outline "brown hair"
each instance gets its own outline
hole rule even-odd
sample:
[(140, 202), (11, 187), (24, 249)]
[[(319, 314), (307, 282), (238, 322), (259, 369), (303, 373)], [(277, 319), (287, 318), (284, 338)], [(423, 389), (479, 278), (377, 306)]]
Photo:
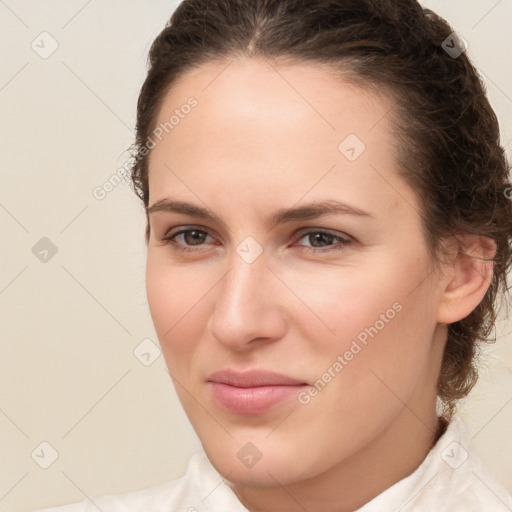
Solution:
[[(448, 337), (438, 383), (438, 394), (447, 418), (454, 413), (457, 400), (467, 395), (477, 380), (476, 359), (478, 341), (494, 341), (490, 336), (497, 317), (496, 300), (501, 286), (506, 293), (508, 289), (506, 272), (511, 262), (512, 211), (507, 196), (510, 190), (508, 178), (509, 165), (499, 139), (498, 121), (486, 97), (482, 81), (465, 53), (448, 54), (449, 47), (463, 50), (446, 21), (414, 0), (193, 0), (185, 0), (177, 8), (163, 30), (154, 41), (149, 52), (149, 70), (139, 95), (132, 175), (133, 185), (147, 212), (149, 195), (147, 142), (155, 125), (159, 109), (169, 88), (187, 71), (211, 61), (226, 62), (230, 59), (259, 57), (286, 62), (327, 64), (344, 78), (363, 86), (387, 91), (395, 99), (396, 109), (389, 116), (395, 124), (400, 174), (418, 195), (426, 241), (434, 263), (439, 263), (441, 240), (449, 235), (469, 233), (490, 237), (497, 245), (492, 281), (481, 303), (465, 318), (448, 326)], [(149, 221), (146, 228), (146, 242), (150, 235)]]

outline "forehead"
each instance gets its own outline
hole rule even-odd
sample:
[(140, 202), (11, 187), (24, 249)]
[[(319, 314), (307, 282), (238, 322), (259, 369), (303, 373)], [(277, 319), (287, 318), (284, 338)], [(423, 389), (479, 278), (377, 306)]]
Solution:
[[(327, 66), (312, 64), (279, 65), (274, 62), (255, 59), (247, 59), (216, 63), (210, 63), (185, 73), (168, 92), (160, 108), (155, 125), (161, 128), (160, 138), (151, 153), (149, 164), (150, 204), (163, 198), (171, 186), (180, 188), (190, 197), (190, 191), (226, 190), (238, 195), (254, 192), (273, 194), (279, 191), (284, 202), (294, 203), (307, 193), (310, 198), (334, 187), (359, 200), (365, 194), (378, 195), (384, 202), (396, 201), (397, 188), (405, 188), (396, 174), (396, 157), (389, 114), (393, 111), (393, 102), (388, 96), (370, 93), (369, 89), (348, 83)], [(384, 191), (383, 179), (395, 184)]]
[[(155, 121), (155, 126), (164, 126), (174, 114), (185, 106), (190, 97), (194, 97), (198, 103), (186, 117), (194, 119), (200, 117), (201, 124), (206, 129), (226, 130), (234, 125), (243, 130), (240, 136), (250, 133), (272, 137), (284, 128), (288, 134), (293, 128), (295, 135), (327, 137), (334, 134), (338, 137), (348, 130), (357, 131), (361, 134), (374, 128), (393, 107), (392, 99), (385, 93), (377, 94), (375, 89), (363, 88), (359, 85), (351, 84), (342, 78), (343, 71), (337, 71), (327, 65), (312, 63), (284, 64), (262, 59), (242, 59), (223, 62), (210, 62), (188, 71), (175, 82), (165, 97)], [(176, 125), (170, 132), (171, 137), (185, 131), (187, 123), (181, 123), (180, 131)]]

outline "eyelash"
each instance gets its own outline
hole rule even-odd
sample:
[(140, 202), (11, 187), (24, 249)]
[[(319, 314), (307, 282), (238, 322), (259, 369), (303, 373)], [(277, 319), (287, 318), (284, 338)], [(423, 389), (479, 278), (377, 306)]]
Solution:
[[(303, 250), (314, 253), (324, 253), (343, 249), (346, 246), (351, 244), (352, 240), (344, 238), (338, 235), (335, 235), (327, 231), (319, 229), (302, 232), (299, 240), (311, 234), (321, 234), (326, 235), (338, 240), (338, 244), (333, 244), (324, 248), (319, 249), (317, 248), (306, 246), (298, 246)], [(171, 235), (164, 237), (160, 240), (170, 247), (173, 251), (177, 251), (182, 253), (203, 252), (203, 249), (196, 249), (186, 245), (180, 244), (173, 240), (180, 235), (192, 231), (196, 231), (211, 236), (204, 230), (196, 228), (186, 228), (188, 229), (183, 229)], [(195, 247), (201, 247), (199, 245)]]

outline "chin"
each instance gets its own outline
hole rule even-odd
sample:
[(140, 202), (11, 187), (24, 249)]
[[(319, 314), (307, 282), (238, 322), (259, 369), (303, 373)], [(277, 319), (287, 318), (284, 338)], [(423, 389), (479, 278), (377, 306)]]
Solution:
[(220, 443), (214, 446), (202, 445), (210, 461), (216, 470), (227, 480), (234, 484), (255, 487), (274, 487), (278, 484), (285, 485), (311, 478), (317, 474), (321, 473), (324, 468), (317, 468), (314, 459), (309, 460), (301, 455), (301, 451), (295, 446), (290, 446), (287, 450), (283, 439), (277, 439), (273, 443), (268, 440), (241, 441), (233, 440), (228, 445)]

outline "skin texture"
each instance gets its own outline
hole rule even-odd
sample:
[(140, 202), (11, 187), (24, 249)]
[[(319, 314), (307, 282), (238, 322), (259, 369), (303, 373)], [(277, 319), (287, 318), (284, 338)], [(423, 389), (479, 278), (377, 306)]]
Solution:
[[(453, 239), (445, 241), (449, 254), (441, 272), (434, 271), (425, 245), (416, 195), (397, 174), (390, 119), (393, 101), (344, 82), (322, 67), (309, 64), (284, 65), (253, 59), (208, 64), (185, 74), (167, 93), (156, 123), (163, 123), (193, 95), (199, 104), (159, 141), (151, 153), (149, 168), (149, 206), (167, 198), (191, 203), (214, 212), (224, 223), (171, 212), (151, 212), (147, 260), (147, 293), (150, 310), (169, 370), (181, 402), (213, 465), (228, 481), (244, 505), (252, 511), (352, 511), (410, 473), (422, 462), (432, 445), (437, 422), (435, 407), (436, 386), (448, 324), (468, 315), (481, 300), (487, 288), (493, 266), (461, 256)], [(215, 401), (205, 380), (211, 373), (228, 367), (239, 371), (256, 368), (279, 372), (313, 385), (365, 329), (373, 325), (394, 306), (400, 309), (306, 405), (293, 397), (256, 416), (228, 412)], [(276, 210), (334, 198), (372, 215), (336, 214), (274, 226), (270, 217)], [(349, 161), (337, 147), (350, 134), (356, 134), (367, 148), (355, 161)], [(251, 263), (245, 262), (236, 249), (250, 235), (264, 251)], [(262, 455), (252, 467), (245, 466), (236, 453), (250, 441)], [(179, 235), (170, 245), (161, 239), (179, 231), (178, 227), (198, 228), (204, 235), (199, 243), (190, 235)], [(467, 251), (480, 257), (491, 247), (479, 238), (466, 237)], [(318, 229), (349, 240), (350, 244), (319, 237)], [(181, 253), (175, 246), (190, 247), (197, 252)], [(314, 247), (331, 251), (314, 254)]]

